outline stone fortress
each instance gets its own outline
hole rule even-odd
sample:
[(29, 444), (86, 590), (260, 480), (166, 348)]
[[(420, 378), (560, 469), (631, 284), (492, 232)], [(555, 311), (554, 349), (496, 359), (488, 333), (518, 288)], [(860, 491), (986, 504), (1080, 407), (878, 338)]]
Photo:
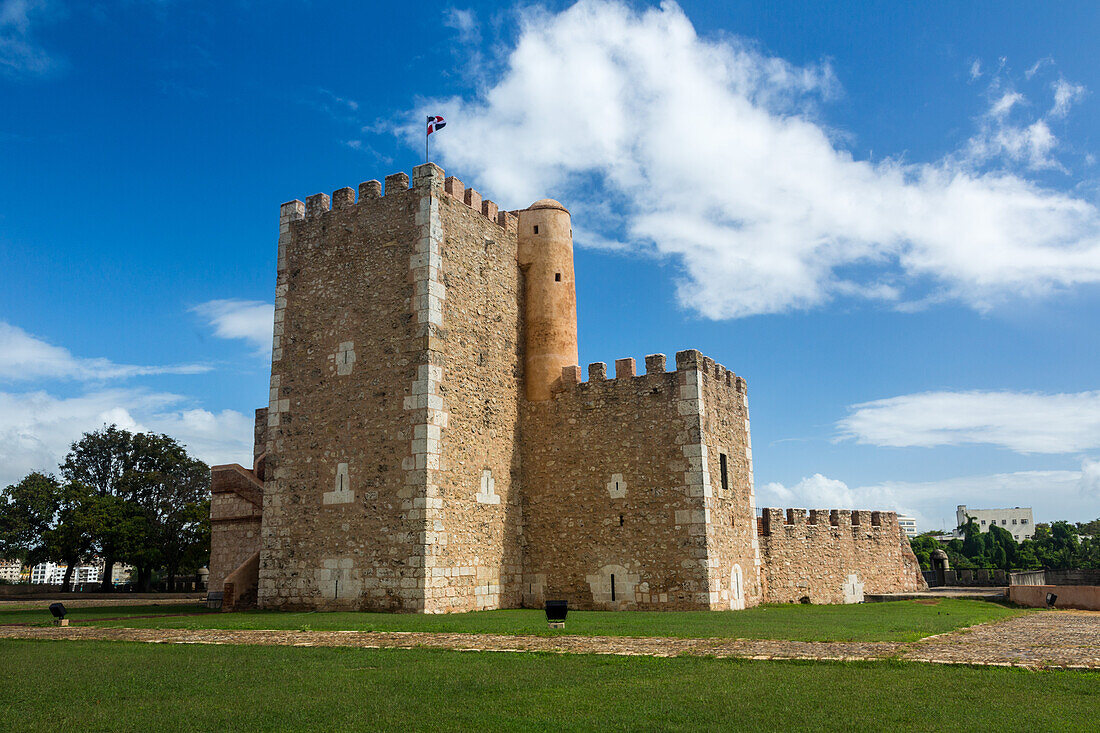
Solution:
[(338, 190), (281, 206), (269, 406), (257, 411), (254, 465), (213, 467), (211, 590), (222, 593), (225, 608), (350, 609), (437, 613), (540, 606), (548, 599), (566, 599), (574, 608), (671, 610), (743, 608), (765, 602), (855, 603), (867, 592), (910, 591), (924, 585), (919, 567), (893, 512), (766, 510), (756, 517), (746, 381), (695, 350), (645, 357), (643, 374), (632, 358), (616, 360), (612, 378), (603, 363), (589, 364), (586, 381), (579, 366), (571, 220), (562, 204), (545, 198), (520, 211), (506, 212), (432, 163), (384, 179)]

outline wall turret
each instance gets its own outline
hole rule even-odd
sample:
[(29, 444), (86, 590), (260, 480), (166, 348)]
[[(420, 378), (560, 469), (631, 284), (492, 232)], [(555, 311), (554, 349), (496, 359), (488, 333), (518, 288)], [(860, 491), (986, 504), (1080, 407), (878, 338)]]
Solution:
[(542, 401), (550, 398), (552, 387), (562, 374), (562, 368), (578, 362), (576, 306), (571, 221), (570, 213), (557, 201), (545, 198), (518, 212), (518, 261), (525, 274), (526, 332), (525, 386), (527, 400)]

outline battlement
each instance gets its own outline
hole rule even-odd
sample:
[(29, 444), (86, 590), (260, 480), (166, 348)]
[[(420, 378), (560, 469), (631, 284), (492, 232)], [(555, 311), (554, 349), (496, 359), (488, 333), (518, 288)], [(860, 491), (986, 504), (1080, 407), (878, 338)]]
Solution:
[(578, 365), (563, 367), (558, 392), (579, 388), (584, 389), (596, 384), (619, 383), (631, 383), (635, 380), (669, 375), (684, 372), (698, 372), (705, 373), (719, 383), (723, 383), (741, 393), (746, 392), (747, 384), (744, 378), (696, 350), (685, 350), (676, 353), (676, 368), (671, 372), (667, 370), (667, 358), (665, 354), (653, 354), (644, 357), (645, 374), (638, 374), (635, 358), (631, 357), (614, 360), (615, 372), (613, 377), (608, 378), (606, 362), (595, 362), (588, 365), (588, 381), (582, 380), (582, 368)]
[(809, 510), (797, 508), (780, 509), (776, 508), (762, 508), (758, 531), (763, 535), (769, 535), (783, 527), (823, 527), (854, 528), (864, 530), (897, 526), (897, 512), (836, 509), (821, 509)]
[(442, 191), (505, 229), (515, 229), (517, 218), (512, 212), (501, 211), (495, 202), (483, 198), (480, 193), (453, 176), (444, 177), (444, 171), (431, 162), (414, 168), (412, 180), (407, 173), (401, 172), (385, 176), (384, 184), (375, 179), (358, 184), (358, 199), (354, 188), (346, 187), (334, 191), (331, 196), (322, 192), (307, 196), (304, 203), (297, 199), (282, 205), (281, 212), (284, 218), (289, 221), (320, 218), (333, 211), (344, 210), (389, 196), (406, 193), (411, 190), (431, 189), (433, 182), (440, 181)]

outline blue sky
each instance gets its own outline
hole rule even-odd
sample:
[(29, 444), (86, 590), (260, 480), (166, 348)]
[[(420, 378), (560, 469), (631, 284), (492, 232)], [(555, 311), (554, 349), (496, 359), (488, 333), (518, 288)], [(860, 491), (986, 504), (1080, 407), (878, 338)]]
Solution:
[(696, 347), (749, 379), (758, 505), (902, 509), (931, 529), (951, 520), (957, 502), (979, 507), (1033, 505), (1039, 521), (1100, 516), (1100, 386), (1097, 376), (1100, 277), (1099, 11), (1095, 3), (862, 3), (500, 4), (65, 2), (58, 0), (0, 0), (0, 483), (54, 465), (71, 440), (105, 422), (172, 433), (209, 462), (248, 460), (252, 409), (265, 404), (278, 204), (411, 168), (422, 161), (423, 114), (444, 114), (450, 124), (433, 139), (433, 160), (508, 209), (545, 196), (559, 198), (573, 211), (582, 363)]

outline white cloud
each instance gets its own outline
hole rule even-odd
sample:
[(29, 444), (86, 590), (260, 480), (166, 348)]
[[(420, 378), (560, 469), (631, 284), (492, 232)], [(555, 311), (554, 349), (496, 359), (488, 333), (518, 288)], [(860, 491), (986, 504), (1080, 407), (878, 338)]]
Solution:
[(237, 462), (246, 464), (251, 460), (254, 422), (252, 417), (230, 410), (215, 413), (189, 406), (182, 396), (135, 389), (115, 389), (91, 392), (74, 398), (61, 398), (42, 391), (18, 394), (0, 392), (0, 487), (15, 482), (31, 471), (54, 471), (72, 443), (84, 433), (113, 423), (132, 431), (154, 431), (168, 434), (187, 446), (191, 454), (211, 464)]
[(0, 72), (12, 77), (40, 76), (49, 72), (57, 66), (57, 61), (36, 43), (32, 35), (32, 26), (36, 17), (41, 17), (51, 4), (44, 0), (0, 0)]
[(443, 21), (444, 25), (457, 31), (459, 42), (465, 44), (476, 43), (480, 41), (479, 23), (472, 9), (461, 9), (452, 7), (445, 13)]
[(214, 327), (216, 336), (227, 339), (242, 339), (252, 345), (258, 355), (270, 356), (273, 336), (274, 306), (270, 303), (232, 299), (222, 299), (205, 302), (191, 309), (204, 318)]
[[(815, 102), (834, 93), (837, 85), (829, 66), (798, 67), (736, 39), (702, 40), (676, 4), (637, 13), (616, 2), (585, 0), (557, 15), (527, 10), (518, 40), (499, 73), (476, 97), (425, 100), (418, 112), (446, 115), (450, 124), (436, 147), (447, 167), (512, 209), (548, 195), (564, 201), (575, 211), (577, 227), (596, 231), (602, 241), (623, 242), (633, 249), (676, 259), (684, 270), (677, 290), (682, 304), (713, 319), (816, 307), (836, 297), (909, 300), (953, 298), (986, 309), (1008, 298), (1044, 295), (1061, 288), (1100, 281), (1100, 212), (1093, 203), (1005, 171), (980, 172), (956, 157), (924, 164), (859, 161), (837, 144), (835, 135), (814, 117)], [(1002, 154), (1041, 159), (1054, 143), (1039, 126), (1026, 139), (998, 147)], [(423, 144), (419, 123), (398, 130), (412, 146)], [(610, 218), (585, 219), (582, 214), (613, 201)]]
[(159, 374), (193, 374), (209, 371), (210, 367), (202, 365), (145, 366), (118, 364), (104, 358), (80, 358), (73, 356), (68, 349), (50, 344), (29, 334), (19, 327), (0, 321), (0, 381), (11, 381), (45, 379), (57, 379), (91, 381), (107, 380)]
[(1059, 79), (1053, 84), (1054, 96), (1054, 104), (1050, 111), (1050, 116), (1060, 118), (1066, 116), (1071, 106), (1085, 96), (1086, 92), (1086, 88), (1082, 85), (1076, 84), (1069, 82), (1064, 79)]
[(850, 488), (845, 482), (816, 474), (788, 487), (776, 482), (766, 484), (757, 489), (757, 503), (760, 507), (879, 510), (894, 511), (916, 517), (921, 531), (954, 528), (956, 505), (965, 504), (972, 508), (991, 508), (1021, 506), (1033, 507), (1037, 523), (1061, 520), (1088, 521), (1100, 515), (1100, 462), (1085, 460), (1081, 471), (1063, 470), (1034, 471), (959, 477), (923, 482), (889, 481)]
[(980, 59), (976, 59), (971, 62), (969, 69), (969, 78), (973, 81), (979, 79), (983, 74)]
[(1030, 67), (1025, 71), (1025, 78), (1029, 80), (1037, 74), (1040, 70), (1046, 66), (1052, 66), (1054, 63), (1053, 59), (1049, 57), (1045, 57), (1038, 60)]
[(911, 394), (854, 405), (851, 414), (837, 423), (842, 437), (873, 445), (895, 447), (924, 447), (967, 444), (990, 444), (1020, 453), (1073, 453), (1100, 448), (1100, 391), (1056, 394), (1000, 391), (944, 392)]
[[(1060, 145), (1060, 141), (1051, 130), (1051, 121), (1065, 118), (1073, 105), (1087, 94), (1085, 87), (1060, 78), (1050, 85), (1053, 98), (1052, 106), (1045, 115), (1027, 115), (1027, 110), (1034, 108), (1025, 95), (1013, 88), (1012, 81), (1007, 75), (1006, 64), (1002, 64), (988, 85), (989, 108), (978, 121), (979, 130), (967, 141), (961, 160), (966, 166), (977, 167), (1000, 162), (1022, 165), (1032, 170), (1067, 170), (1053, 155)], [(1028, 81), (1045, 66), (1054, 64), (1050, 59), (1041, 59), (1024, 73)]]

